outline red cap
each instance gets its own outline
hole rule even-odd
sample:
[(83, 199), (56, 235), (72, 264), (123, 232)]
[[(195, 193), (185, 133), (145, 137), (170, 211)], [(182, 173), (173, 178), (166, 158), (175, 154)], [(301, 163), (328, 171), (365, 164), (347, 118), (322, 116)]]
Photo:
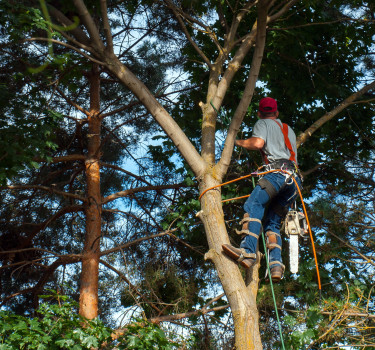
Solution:
[(259, 111), (265, 113), (272, 113), (277, 111), (277, 103), (275, 99), (268, 97), (264, 97), (266, 98), (261, 99), (259, 105)]

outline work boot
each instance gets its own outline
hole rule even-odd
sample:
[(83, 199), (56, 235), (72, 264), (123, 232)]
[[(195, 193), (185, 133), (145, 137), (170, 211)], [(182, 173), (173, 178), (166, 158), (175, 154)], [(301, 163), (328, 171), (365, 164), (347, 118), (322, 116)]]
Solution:
[(256, 254), (252, 253), (247, 253), (244, 248), (236, 248), (229, 244), (225, 244), (221, 246), (223, 250), (226, 255), (237, 262), (243, 267), (247, 269), (254, 265), (256, 261)]
[(271, 276), (273, 283), (277, 283), (281, 280), (283, 276), (283, 272), (284, 270), (283, 266), (279, 265), (278, 265), (274, 267), (273, 266), (270, 270), (271, 272)]

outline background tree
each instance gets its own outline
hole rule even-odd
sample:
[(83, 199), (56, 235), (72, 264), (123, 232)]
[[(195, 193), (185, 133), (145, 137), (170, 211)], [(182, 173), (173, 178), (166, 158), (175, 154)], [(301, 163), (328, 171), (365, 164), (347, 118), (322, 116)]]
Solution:
[[(128, 277), (123, 274), (121, 248), (109, 249), (117, 246), (130, 247), (143, 241), (143, 247), (136, 247), (127, 255), (126, 263), (131, 263), (138, 255), (148, 267), (145, 251), (153, 249), (147, 255), (151, 264), (166, 250), (162, 248), (155, 257), (154, 243), (148, 245), (145, 239), (156, 238), (161, 247), (173, 249), (173, 233), (162, 229), (157, 218), (165, 216), (165, 211), (177, 193), (186, 187), (180, 175), (172, 176), (157, 165), (151, 165), (145, 155), (148, 146), (145, 140), (155, 133), (156, 127), (143, 108), (118, 84), (95, 65), (63, 48), (54, 48), (54, 60), (48, 65), (43, 66), (46, 56), (29, 58), (28, 65), (34, 67), (43, 67), (37, 75), (33, 75), (23, 66), (14, 72), (23, 77), (29, 88), (41, 94), (41, 110), (50, 110), (60, 118), (60, 123), (56, 123), (53, 138), (57, 148), (50, 156), (48, 165), (43, 158), (43, 154), (32, 148), (33, 163), (37, 167), (36, 161), (44, 165), (37, 169), (20, 171), (4, 189), (11, 190), (2, 199), (2, 237), (3, 281), (2, 285), (3, 303), (15, 297), (13, 304), (18, 311), (28, 310), (33, 300), (37, 302), (36, 296), (46, 287), (56, 287), (63, 281), (69, 281), (73, 288), (83, 288), (86, 282), (77, 280), (76, 266), (82, 259), (82, 241), (86, 239), (86, 251), (96, 252), (96, 262), (102, 259), (101, 263), (107, 271), (102, 272), (104, 290), (113, 284), (113, 272), (127, 283), (126, 291), (117, 290), (113, 299), (103, 298), (103, 314), (112, 312), (105, 305), (108, 300), (120, 304), (121, 294), (132, 294), (132, 304), (151, 302), (154, 306), (153, 294), (149, 293), (149, 299), (135, 287), (142, 269)], [(145, 42), (137, 46), (135, 52), (123, 52), (151, 90), (160, 90), (160, 97), (168, 102), (164, 77), (166, 68), (173, 64), (154, 44)], [(48, 26), (40, 11), (35, 10), (31, 28), (27, 28), (32, 35), (34, 26), (37, 22), (37, 35)], [(4, 7), (18, 12), (18, 20), (23, 21), (31, 9), (7, 3)], [(92, 156), (104, 171), (92, 173), (94, 167), (86, 162), (90, 147)], [(94, 317), (98, 311), (96, 306), (86, 311), (83, 306), (80, 311), (87, 316)], [(4, 22), (20, 36), (21, 30), (14, 21)], [(38, 109), (38, 105), (33, 103), (34, 95), (29, 94), (25, 105)], [(89, 278), (94, 277), (93, 288), (98, 288), (98, 271), (88, 274)], [(36, 47), (47, 54), (50, 48), (42, 42)], [(3, 50), (5, 58), (13, 46), (4, 44)], [(26, 41), (23, 45), (28, 51), (37, 44)], [(14, 65), (24, 57), (10, 56)], [(99, 238), (103, 238), (101, 245), (105, 252), (98, 253)], [(112, 204), (124, 198), (123, 202), (118, 209)], [(143, 61), (148, 61), (148, 69), (143, 71)], [(9, 73), (6, 78), (13, 82), (15, 76)], [(106, 256), (118, 252), (116, 260)], [(134, 24), (128, 22), (129, 31), (134, 31)], [(31, 124), (34, 120), (23, 115), (24, 119)], [(136, 45), (139, 39), (134, 39), (128, 46)], [(141, 27), (140, 31), (147, 31), (147, 23)], [(152, 27), (157, 28), (159, 23), (148, 23)], [(85, 227), (85, 222), (91, 222), (93, 227)], [(97, 205), (103, 199), (104, 209)], [(175, 77), (174, 86), (181, 85)], [(99, 292), (94, 291), (96, 303)], [(100, 176), (100, 185), (94, 181)], [(154, 279), (157, 271), (149, 278)], [(45, 101), (51, 101), (46, 107)], [(140, 265), (137, 259), (135, 265)]]

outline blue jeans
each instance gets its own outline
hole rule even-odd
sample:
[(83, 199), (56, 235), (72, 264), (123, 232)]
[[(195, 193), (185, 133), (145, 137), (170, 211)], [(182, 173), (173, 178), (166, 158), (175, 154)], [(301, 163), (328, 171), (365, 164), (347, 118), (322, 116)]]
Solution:
[[(277, 203), (283, 207), (289, 207), (295, 200), (298, 193), (296, 186), (293, 180), (289, 179), (284, 187), (286, 177), (280, 173), (272, 172), (264, 176), (273, 185), (277, 192), (276, 196), (270, 201), (270, 198), (266, 191), (257, 185), (244, 205), (244, 209), (248, 213), (250, 218), (257, 219), (261, 221), (263, 218), (266, 206), (270, 202), (266, 215), (263, 222), (265, 234), (269, 231), (276, 233), (277, 239), (277, 243), (281, 248), (282, 244), (280, 234), (280, 230), (282, 215), (276, 213), (273, 207), (273, 204)], [(241, 248), (244, 248), (247, 253), (256, 253), (258, 240), (261, 230), (261, 224), (257, 221), (250, 221), (247, 229), (257, 237), (247, 234), (241, 243)], [(270, 262), (277, 262), (282, 263), (281, 256), (281, 249), (276, 247), (270, 250), (269, 256)], [(300, 188), (301, 188), (301, 180), (297, 175), (295, 178)], [(276, 263), (272, 266), (280, 265)]]

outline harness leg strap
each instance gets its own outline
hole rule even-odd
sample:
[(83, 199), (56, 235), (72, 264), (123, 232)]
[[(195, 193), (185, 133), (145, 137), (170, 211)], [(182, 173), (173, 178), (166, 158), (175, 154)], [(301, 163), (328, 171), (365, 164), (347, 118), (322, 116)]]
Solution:
[(267, 248), (270, 250), (274, 250), (272, 249), (279, 248), (281, 251), (281, 247), (278, 243), (277, 245), (277, 239), (278, 237), (281, 239), (280, 235), (277, 233), (272, 231), (268, 231), (266, 232), (267, 240)]
[(263, 177), (258, 181), (257, 185), (259, 185), (262, 189), (266, 191), (266, 192), (269, 196), (270, 200), (271, 200), (276, 196), (278, 192), (275, 188), (270, 181)]
[(249, 214), (247, 213), (245, 213), (242, 220), (241, 220), (240, 224), (242, 224), (242, 230), (248, 230), (249, 220), (250, 222), (249, 218)]
[(261, 226), (261, 220), (260, 220), (256, 218), (250, 218), (248, 213), (245, 213), (243, 218), (240, 223), (241, 225), (242, 223), (242, 228), (240, 231), (236, 229), (235, 231), (237, 234), (244, 235), (248, 235), (252, 236), (257, 239), (260, 236), (255, 233), (249, 231), (248, 228), (249, 222), (258, 222)]

